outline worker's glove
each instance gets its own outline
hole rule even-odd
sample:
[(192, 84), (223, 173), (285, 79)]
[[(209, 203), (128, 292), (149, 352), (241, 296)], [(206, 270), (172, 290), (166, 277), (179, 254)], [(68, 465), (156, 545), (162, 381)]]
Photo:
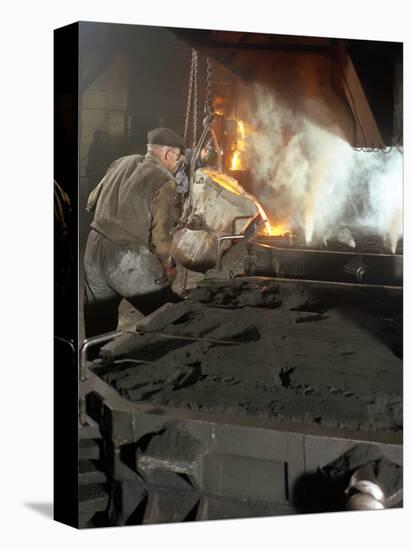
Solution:
[(175, 267), (173, 266), (168, 266), (164, 268), (165, 277), (168, 282), (172, 282), (175, 280), (177, 272)]
[(168, 266), (164, 267), (164, 273), (163, 277), (155, 281), (157, 285), (164, 286), (172, 283), (176, 277), (176, 268), (173, 266)]

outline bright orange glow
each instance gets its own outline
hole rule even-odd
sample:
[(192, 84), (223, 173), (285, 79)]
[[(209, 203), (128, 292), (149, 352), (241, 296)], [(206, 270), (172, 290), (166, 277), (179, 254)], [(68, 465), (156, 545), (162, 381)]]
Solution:
[(242, 171), (248, 168), (246, 160), (246, 139), (252, 132), (251, 128), (246, 126), (248, 125), (242, 120), (237, 120), (236, 133), (236, 141), (234, 150), (233, 150), (230, 162), (230, 171)]
[(240, 166), (240, 158), (241, 152), (237, 149), (235, 149), (232, 156), (231, 161), (231, 165), (230, 169), (233, 171), (238, 170)]
[(291, 231), (287, 224), (283, 223), (284, 222), (280, 222), (273, 225), (271, 223), (268, 231), (267, 226), (266, 229), (263, 234), (267, 236), (277, 236), (290, 235)]
[(212, 180), (231, 192), (238, 195), (248, 195), (244, 190), (238, 183), (235, 179), (225, 174), (208, 168), (204, 168), (203, 170), (205, 174), (211, 178)]
[(215, 114), (222, 116), (224, 115), (224, 99), (220, 96), (216, 95), (214, 98), (213, 103)]
[(245, 127), (245, 125), (243, 121), (239, 120), (238, 122), (238, 126), (240, 131), (242, 140), (244, 140), (246, 136)]
[[(264, 210), (258, 201), (254, 198), (254, 201), (256, 205), (257, 206), (263, 221), (265, 225), (265, 230), (266, 232), (270, 232), (271, 230), (271, 226), (266, 215)], [(249, 196), (252, 197), (252, 195)]]

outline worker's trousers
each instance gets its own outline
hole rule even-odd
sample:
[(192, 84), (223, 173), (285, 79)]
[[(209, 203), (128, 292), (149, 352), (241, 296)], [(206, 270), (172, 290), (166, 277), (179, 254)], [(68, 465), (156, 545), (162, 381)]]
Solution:
[(175, 301), (169, 284), (163, 279), (164, 271), (158, 257), (141, 245), (120, 245), (110, 240), (100, 233), (92, 229), (89, 234), (87, 242), (84, 260), (85, 289), (84, 294), (84, 311), (85, 333), (86, 338), (109, 331), (116, 330), (118, 323), (118, 310), (120, 302), (123, 297), (146, 316), (167, 301)]

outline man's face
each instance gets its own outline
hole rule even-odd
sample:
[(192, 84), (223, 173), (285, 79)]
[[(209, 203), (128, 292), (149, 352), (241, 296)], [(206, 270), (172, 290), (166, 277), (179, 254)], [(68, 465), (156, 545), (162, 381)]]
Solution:
[(165, 161), (164, 163), (167, 169), (173, 174), (175, 173), (178, 166), (182, 158), (182, 154), (178, 148), (169, 148), (165, 151), (165, 155), (164, 157)]

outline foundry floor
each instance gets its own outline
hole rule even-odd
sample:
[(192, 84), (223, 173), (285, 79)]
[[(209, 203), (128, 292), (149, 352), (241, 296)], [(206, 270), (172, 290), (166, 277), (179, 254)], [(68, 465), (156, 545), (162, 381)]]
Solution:
[(99, 370), (99, 375), (125, 398), (137, 402), (147, 400), (154, 404), (222, 414), (249, 415), (276, 419), (280, 421), (314, 423), (324, 426), (371, 431), (400, 431), (402, 427), (402, 359), (401, 296), (376, 289), (345, 288), (340, 291), (324, 284), (314, 289), (302, 282), (257, 279), (251, 280), (214, 281), (192, 292), (188, 301), (167, 306), (153, 315), (143, 334), (132, 335), (115, 353), (124, 360)]

